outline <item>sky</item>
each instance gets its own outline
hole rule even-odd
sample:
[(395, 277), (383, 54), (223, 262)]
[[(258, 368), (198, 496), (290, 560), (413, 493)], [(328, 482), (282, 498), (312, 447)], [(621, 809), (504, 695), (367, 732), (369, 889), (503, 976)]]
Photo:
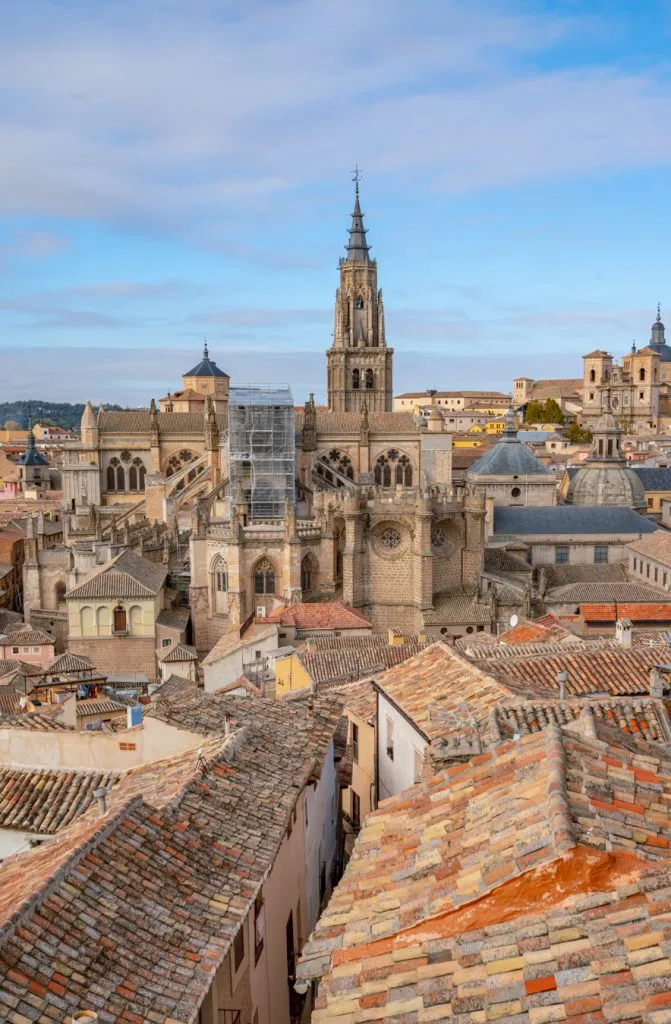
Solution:
[(21, 398), (142, 404), (180, 386), (180, 375), (198, 361), (206, 337), (212, 357), (237, 381), (290, 382), (297, 402), (325, 398), (325, 352), (331, 341), (334, 296), (353, 202), (352, 167), (362, 167), (362, 207), (385, 301), (387, 340), (394, 348), (394, 390), (510, 388), (513, 376), (580, 377), (581, 355), (599, 346), (619, 355), (647, 341), (658, 300), (671, 318), (669, 259), (671, 140), (671, 0), (189, 0), (29, 0), (0, 6), (0, 402)]

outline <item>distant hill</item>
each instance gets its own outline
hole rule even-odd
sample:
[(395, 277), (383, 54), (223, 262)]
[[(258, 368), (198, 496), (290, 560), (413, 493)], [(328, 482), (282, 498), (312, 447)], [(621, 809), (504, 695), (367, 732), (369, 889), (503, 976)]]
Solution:
[[(23, 429), (27, 429), (29, 414), (32, 414), (33, 422), (39, 422), (46, 425), (56, 425), (69, 430), (78, 430), (84, 408), (84, 403), (61, 403), (39, 400), (22, 400), (18, 401), (0, 403), (0, 428), (7, 421), (15, 421)], [(105, 408), (114, 411), (120, 411), (126, 408), (119, 405), (105, 405)]]

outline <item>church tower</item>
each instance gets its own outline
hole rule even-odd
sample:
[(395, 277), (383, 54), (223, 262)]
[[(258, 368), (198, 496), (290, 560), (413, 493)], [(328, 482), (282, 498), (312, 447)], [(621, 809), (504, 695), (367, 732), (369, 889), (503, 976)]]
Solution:
[(327, 353), (328, 403), (330, 411), (360, 411), (365, 407), (369, 412), (392, 411), (392, 372), (393, 350), (386, 346), (382, 292), (377, 286), (377, 263), (370, 256), (359, 198), (359, 170), (354, 172), (355, 198), (346, 256), (339, 261), (340, 285), (336, 293), (333, 344)]

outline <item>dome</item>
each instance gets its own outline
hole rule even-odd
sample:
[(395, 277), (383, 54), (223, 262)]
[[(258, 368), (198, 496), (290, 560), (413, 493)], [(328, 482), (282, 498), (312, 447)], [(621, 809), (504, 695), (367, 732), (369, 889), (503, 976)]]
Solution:
[(553, 475), (551, 470), (539, 460), (525, 443), (518, 438), (512, 413), (508, 413), (505, 418), (506, 426), (500, 440), (468, 469), (468, 476), (506, 476), (515, 477), (527, 475)]
[(594, 433), (607, 432), (613, 431), (619, 434), (620, 430), (617, 419), (610, 413), (607, 412), (602, 414), (594, 429)]
[(635, 472), (616, 460), (612, 465), (601, 463), (591, 465), (589, 461), (581, 467), (571, 481), (566, 500), (573, 505), (630, 507), (635, 510), (644, 510), (648, 508), (643, 484)]

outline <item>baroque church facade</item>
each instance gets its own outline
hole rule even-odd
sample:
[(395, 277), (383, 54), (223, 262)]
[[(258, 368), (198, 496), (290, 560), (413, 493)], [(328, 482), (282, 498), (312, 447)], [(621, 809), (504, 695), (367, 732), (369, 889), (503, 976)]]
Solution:
[[(477, 604), (483, 562), (485, 505), (483, 494), (452, 490), (452, 439), (443, 416), (434, 409), (425, 416), (392, 412), (393, 349), (387, 347), (382, 293), (378, 286), (376, 261), (371, 257), (357, 185), (345, 257), (340, 262), (332, 344), (326, 353), (328, 408), (318, 407), (311, 396), (302, 408), (280, 409), (278, 397), (258, 389), (237, 389), (204, 349), (202, 361), (184, 375), (183, 388), (151, 404), (148, 411), (110, 412), (87, 405), (82, 420), (82, 441), (63, 473), (66, 504), (72, 510), (87, 504), (103, 507), (103, 516), (114, 512), (116, 528), (143, 516), (174, 528), (191, 511), (189, 598), (196, 646), (202, 655), (224, 635), (241, 630), (248, 621), (267, 612), (278, 603), (339, 597), (372, 621), (376, 629), (455, 631), (455, 616), (479, 622), (478, 630), (495, 626), (496, 610), (469, 615), (470, 604)], [(251, 425), (248, 451), (232, 440), (240, 416)], [(265, 504), (253, 501), (262, 489), (285, 499)], [(286, 450), (269, 452), (280, 434)], [(277, 485), (274, 471), (292, 478)], [(271, 432), (281, 416), (282, 431)]]

